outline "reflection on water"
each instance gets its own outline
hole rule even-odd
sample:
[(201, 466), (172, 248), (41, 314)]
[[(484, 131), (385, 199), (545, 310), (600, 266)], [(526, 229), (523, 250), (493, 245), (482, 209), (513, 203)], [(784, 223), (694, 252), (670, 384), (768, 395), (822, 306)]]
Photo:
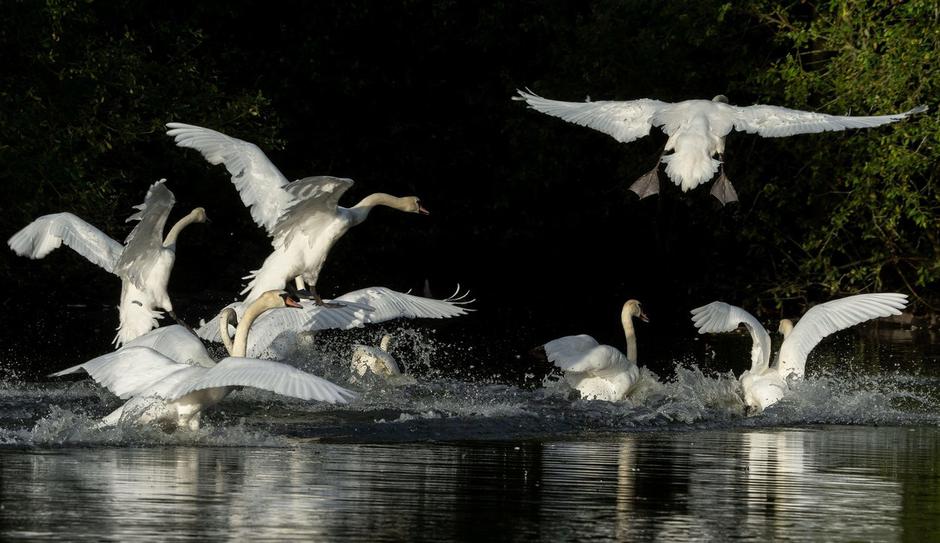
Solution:
[(940, 431), (936, 428), (829, 427), (816, 429), (738, 430), (630, 434), (612, 440), (383, 445), (299, 443), (279, 448), (203, 448), (14, 450), (0, 448), (0, 539), (36, 536), (129, 540), (165, 533), (165, 538), (196, 539), (318, 538), (357, 540), (449, 540), (474, 536), (487, 539), (600, 540), (660, 539), (694, 541), (735, 538), (755, 540), (926, 540), (940, 536), (940, 488), (937, 465)]

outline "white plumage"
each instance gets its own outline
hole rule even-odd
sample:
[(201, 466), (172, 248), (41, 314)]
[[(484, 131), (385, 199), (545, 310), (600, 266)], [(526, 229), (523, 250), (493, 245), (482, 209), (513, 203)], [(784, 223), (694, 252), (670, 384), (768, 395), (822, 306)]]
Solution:
[(156, 421), (166, 426), (198, 429), (201, 412), (224, 399), (235, 387), (244, 386), (257, 388), (296, 398), (344, 404), (356, 397), (355, 393), (316, 376), (279, 362), (244, 357), (243, 337), (257, 315), (271, 308), (285, 306), (285, 294), (274, 291), (263, 294), (247, 311), (245, 321), (239, 326), (232, 355), (215, 363), (199, 339), (181, 327), (169, 327), (170, 332), (155, 331), (139, 339), (136, 345), (128, 345), (116, 351), (51, 375), (60, 376), (84, 370), (97, 382), (128, 402), (101, 420), (104, 425), (113, 425), (123, 421), (145, 424)]
[[(668, 177), (685, 192), (710, 180), (720, 170), (726, 137), (733, 129), (766, 137), (783, 137), (799, 134), (873, 127), (898, 121), (927, 110), (927, 106), (920, 106), (902, 113), (877, 116), (841, 116), (796, 110), (770, 105), (732, 106), (723, 95), (710, 100), (689, 100), (671, 103), (648, 99), (624, 101), (567, 102), (548, 99), (520, 90), (519, 98), (537, 111), (606, 133), (622, 143), (628, 143), (647, 135), (652, 127), (660, 127), (668, 137), (661, 160), (665, 164)], [(630, 188), (642, 198), (658, 192), (658, 165)], [(737, 200), (736, 193), (722, 170), (711, 193), (724, 203)]]
[(564, 378), (570, 385), (581, 393), (582, 398), (615, 402), (623, 399), (629, 395), (639, 378), (635, 333), (632, 321), (635, 316), (648, 323), (639, 301), (629, 299), (624, 305), (620, 316), (626, 337), (627, 351), (626, 356), (613, 346), (599, 344), (593, 337), (583, 334), (563, 337), (550, 341), (543, 346), (548, 360), (564, 372)]
[(692, 320), (699, 333), (716, 333), (733, 331), (741, 324), (745, 324), (751, 335), (753, 344), (751, 369), (743, 372), (739, 378), (745, 395), (745, 401), (752, 410), (763, 410), (782, 399), (788, 390), (787, 378), (804, 378), (806, 360), (809, 354), (822, 338), (835, 332), (875, 318), (898, 315), (907, 303), (906, 295), (895, 293), (876, 293), (855, 295), (827, 302), (810, 308), (795, 327), (788, 319), (781, 320), (780, 327), (784, 339), (775, 364), (770, 366), (770, 338), (765, 328), (750, 314), (741, 308), (717, 301), (692, 310)]
[[(268, 311), (256, 320), (249, 335), (247, 352), (249, 356), (282, 358), (296, 343), (298, 334), (328, 329), (350, 329), (400, 318), (423, 318), (440, 319), (463, 315), (473, 310), (464, 306), (474, 300), (467, 299), (467, 293), (459, 294), (459, 290), (452, 296), (443, 300), (431, 299), (400, 292), (384, 287), (370, 287), (349, 292), (332, 300), (339, 307), (328, 307), (302, 301), (302, 311), (286, 308)], [(197, 330), (200, 337), (213, 341), (220, 341), (218, 315)], [(227, 306), (238, 311), (241, 304)]]
[(42, 258), (64, 243), (91, 262), (120, 277), (122, 281), (122, 291), (119, 307), (119, 326), (114, 342), (118, 347), (156, 327), (162, 314), (158, 309), (164, 310), (176, 318), (167, 289), (170, 274), (175, 261), (176, 241), (181, 230), (193, 222), (205, 222), (206, 214), (202, 208), (197, 208), (176, 223), (164, 239), (163, 232), (166, 220), (175, 202), (175, 198), (161, 179), (149, 188), (143, 204), (136, 206), (138, 212), (129, 217), (128, 221), (140, 221), (127, 237), (126, 245), (122, 245), (88, 223), (70, 213), (59, 213), (40, 217), (18, 232), (7, 241), (11, 249), (19, 255), (35, 259)]
[(350, 364), (352, 382), (370, 373), (382, 377), (389, 377), (402, 374), (400, 368), (396, 360), (389, 352), (391, 336), (385, 333), (382, 338), (378, 347), (358, 344), (354, 344)]
[(181, 123), (167, 123), (167, 134), (173, 137), (178, 146), (196, 149), (212, 164), (224, 164), (243, 202), (250, 210), (252, 217), (272, 238), (273, 250), (259, 269), (246, 276), (251, 281), (242, 293), (247, 295), (243, 303), (248, 304), (266, 290), (283, 288), (288, 281), (295, 280), (298, 289), (309, 288), (317, 302), (321, 301), (315, 289), (319, 274), (333, 244), (351, 228), (365, 221), (373, 208), (380, 205), (406, 212), (428, 214), (416, 196), (396, 197), (382, 193), (371, 194), (349, 209), (338, 205), (339, 198), (355, 183), (350, 179), (327, 176), (308, 177), (290, 183), (257, 146), (210, 129)]

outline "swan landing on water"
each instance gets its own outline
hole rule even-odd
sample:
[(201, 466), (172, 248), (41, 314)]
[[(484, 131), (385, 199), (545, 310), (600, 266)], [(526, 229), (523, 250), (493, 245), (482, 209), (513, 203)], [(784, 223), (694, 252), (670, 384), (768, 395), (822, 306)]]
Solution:
[(350, 208), (338, 206), (339, 199), (355, 183), (351, 179), (328, 176), (313, 176), (290, 182), (257, 146), (210, 129), (181, 123), (167, 123), (167, 135), (172, 136), (178, 146), (196, 149), (212, 164), (224, 164), (245, 206), (250, 208), (251, 216), (272, 238), (273, 250), (259, 269), (249, 273), (250, 282), (242, 293), (247, 295), (243, 303), (248, 304), (263, 292), (273, 289), (282, 289), (288, 281), (294, 281), (297, 289), (316, 301), (319, 306), (323, 303), (316, 289), (317, 280), (331, 248), (349, 229), (364, 222), (375, 207), (383, 206), (409, 213), (429, 214), (416, 196), (397, 197), (383, 193), (370, 194)]
[(174, 196), (161, 179), (150, 187), (142, 204), (134, 207), (139, 210), (126, 221), (140, 221), (129, 235), (124, 246), (72, 213), (58, 213), (40, 217), (18, 232), (7, 241), (16, 254), (34, 259), (41, 259), (64, 243), (91, 262), (120, 277), (122, 282), (122, 290), (119, 308), (119, 324), (114, 342), (116, 348), (156, 327), (162, 314), (157, 308), (163, 309), (179, 323), (166, 288), (175, 260), (177, 238), (182, 230), (192, 223), (203, 223), (207, 221), (205, 210), (200, 207), (193, 210), (174, 225), (164, 239), (163, 232), (166, 220), (175, 202)]
[(660, 127), (668, 137), (663, 153), (653, 169), (639, 178), (629, 189), (642, 198), (659, 193), (659, 162), (665, 163), (667, 176), (685, 192), (713, 178), (717, 171), (718, 177), (710, 192), (723, 204), (739, 200), (723, 168), (725, 138), (733, 129), (766, 137), (782, 137), (800, 134), (874, 127), (899, 121), (928, 109), (923, 105), (902, 113), (878, 116), (840, 116), (796, 110), (771, 105), (731, 106), (726, 97), (720, 95), (711, 100), (689, 100), (673, 103), (649, 99), (626, 101), (567, 102), (543, 98), (530, 92), (518, 90), (517, 100), (523, 100), (537, 111), (606, 133), (624, 144), (648, 135), (651, 127)]
[(774, 365), (770, 365), (771, 340), (767, 331), (754, 316), (739, 307), (718, 301), (692, 310), (692, 321), (700, 334), (709, 333), (732, 332), (743, 323), (752, 337), (751, 368), (742, 373), (739, 378), (749, 410), (759, 412), (781, 400), (789, 390), (788, 379), (800, 379), (804, 377), (807, 357), (814, 347), (825, 337), (838, 331), (872, 319), (900, 314), (907, 304), (907, 295), (895, 293), (876, 293), (856, 295), (834, 300), (811, 307), (795, 326), (789, 319), (781, 319), (779, 327), (784, 339)]
[(638, 318), (645, 322), (649, 321), (638, 300), (628, 300), (622, 308), (621, 320), (625, 335), (627, 352), (626, 356), (617, 349), (608, 345), (601, 345), (592, 337), (584, 334), (564, 337), (550, 341), (543, 346), (548, 360), (564, 372), (564, 378), (568, 384), (579, 391), (583, 399), (594, 399), (614, 402), (619, 401), (628, 396), (639, 379), (640, 371), (637, 365), (637, 349), (633, 318)]
[(238, 324), (234, 339), (228, 337), (228, 321), (235, 314), (227, 308), (225, 317), (220, 321), (226, 332), (224, 342), (231, 356), (224, 358), (216, 364), (197, 337), (180, 326), (159, 329), (116, 351), (51, 375), (60, 376), (84, 370), (97, 382), (127, 402), (102, 420), (102, 425), (109, 426), (124, 422), (146, 424), (155, 422), (168, 429), (187, 427), (193, 430), (199, 429), (201, 413), (222, 400), (237, 387), (253, 387), (296, 398), (343, 404), (356, 397), (355, 393), (321, 378), (282, 363), (245, 357), (249, 329), (260, 314), (273, 308), (299, 307), (296, 301), (283, 291), (268, 291), (247, 308), (243, 319)]

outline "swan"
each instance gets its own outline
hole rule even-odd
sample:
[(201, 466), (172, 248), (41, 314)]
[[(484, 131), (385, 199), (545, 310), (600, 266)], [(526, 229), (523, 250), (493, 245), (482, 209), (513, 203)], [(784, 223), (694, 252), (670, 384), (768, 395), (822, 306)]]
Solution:
[[(260, 296), (247, 308), (244, 318), (238, 324), (234, 339), (228, 337), (227, 325), (234, 312), (227, 309), (221, 323), (225, 327), (226, 347), (231, 355), (208, 367), (198, 361), (211, 358), (198, 338), (189, 333), (182, 346), (173, 347), (158, 340), (162, 347), (175, 348), (180, 358), (172, 358), (156, 349), (144, 345), (126, 346), (121, 349), (51, 375), (56, 377), (84, 370), (97, 382), (128, 402), (102, 419), (102, 426), (113, 426), (124, 420), (141, 424), (157, 422), (169, 429), (187, 427), (193, 430), (199, 429), (201, 413), (219, 402), (237, 387), (249, 386), (296, 398), (343, 404), (356, 397), (355, 393), (316, 376), (279, 362), (245, 358), (249, 330), (256, 317), (269, 309), (300, 306), (285, 291), (269, 291)], [(181, 341), (184, 329), (177, 326), (176, 339)]]
[[(421, 297), (378, 286), (351, 291), (332, 300), (337, 307), (328, 308), (308, 302), (301, 302), (303, 310), (287, 309), (273, 309), (257, 319), (248, 342), (248, 356), (261, 358), (284, 358), (298, 342), (298, 336), (326, 329), (350, 329), (400, 318), (422, 318), (441, 319), (464, 315), (474, 310), (464, 306), (476, 300), (468, 299), (469, 293), (460, 294), (460, 285), (452, 296), (442, 300)], [(198, 328), (197, 332), (202, 338), (212, 341), (218, 341), (225, 336), (220, 333), (219, 318), (217, 317)], [(227, 306), (238, 311), (238, 303)]]
[(127, 238), (124, 246), (75, 215), (66, 212), (41, 216), (8, 239), (8, 244), (16, 254), (34, 259), (41, 259), (64, 243), (91, 262), (120, 277), (122, 284), (119, 312), (119, 325), (113, 343), (118, 347), (158, 326), (157, 319), (163, 315), (157, 308), (164, 310), (177, 322), (183, 324), (174, 311), (167, 289), (170, 274), (175, 261), (178, 235), (190, 224), (208, 222), (205, 210), (199, 206), (175, 223), (164, 239), (163, 232), (166, 220), (175, 202), (174, 194), (165, 186), (165, 179), (160, 179), (149, 188), (143, 203), (135, 207), (139, 211), (126, 219), (139, 221)]
[(632, 390), (639, 378), (640, 373), (637, 364), (637, 350), (633, 318), (638, 318), (644, 322), (650, 322), (638, 301), (631, 299), (624, 303), (621, 314), (621, 320), (626, 339), (627, 352), (626, 356), (617, 349), (608, 345), (601, 345), (592, 337), (584, 334), (564, 337), (550, 341), (543, 345), (548, 360), (563, 371), (565, 380), (581, 393), (582, 398), (609, 401), (619, 401), (626, 397)]
[(391, 338), (390, 334), (383, 334), (378, 347), (354, 344), (350, 367), (353, 379), (362, 378), (369, 372), (381, 377), (391, 377), (402, 373), (396, 360), (389, 352)]
[(350, 208), (338, 206), (339, 199), (354, 183), (352, 179), (327, 176), (313, 176), (290, 182), (257, 146), (210, 129), (181, 123), (167, 123), (167, 135), (172, 136), (178, 146), (197, 150), (212, 164), (223, 164), (232, 175), (232, 181), (256, 223), (264, 228), (272, 238), (273, 251), (259, 268), (244, 278), (251, 280), (241, 294), (247, 294), (243, 303), (248, 304), (263, 292), (272, 289), (282, 289), (288, 281), (293, 280), (298, 290), (321, 306), (324, 302), (315, 289), (318, 276), (333, 245), (351, 228), (364, 222), (375, 207), (383, 206), (409, 213), (429, 214), (417, 196), (398, 197), (383, 193), (370, 194)]
[(710, 192), (723, 204), (739, 200), (724, 170), (725, 138), (733, 129), (766, 137), (783, 137), (799, 134), (873, 127), (899, 121), (913, 115), (927, 111), (927, 106), (922, 105), (902, 113), (877, 116), (840, 116), (796, 110), (770, 105), (732, 106), (724, 95), (719, 95), (710, 100), (697, 99), (671, 103), (648, 99), (625, 101), (567, 102), (547, 99), (529, 92), (517, 90), (519, 96), (513, 99), (522, 100), (537, 111), (606, 133), (622, 143), (628, 143), (649, 134), (651, 127), (660, 127), (669, 138), (655, 167), (632, 184), (630, 188), (640, 199), (659, 193), (659, 162), (665, 162), (667, 176), (685, 192), (710, 180), (718, 172), (718, 177)]
[(795, 326), (789, 319), (781, 319), (779, 327), (784, 339), (774, 365), (770, 365), (770, 353), (771, 341), (768, 333), (758, 320), (742, 308), (718, 301), (691, 310), (692, 320), (699, 334), (735, 331), (742, 323), (748, 330), (752, 338), (751, 368), (742, 373), (739, 378), (749, 411), (759, 412), (776, 403), (787, 394), (789, 379), (802, 379), (805, 374), (805, 366), (808, 355), (823, 338), (838, 331), (872, 319), (900, 314), (907, 304), (907, 295), (895, 293), (875, 293), (855, 295), (819, 304), (808, 310)]

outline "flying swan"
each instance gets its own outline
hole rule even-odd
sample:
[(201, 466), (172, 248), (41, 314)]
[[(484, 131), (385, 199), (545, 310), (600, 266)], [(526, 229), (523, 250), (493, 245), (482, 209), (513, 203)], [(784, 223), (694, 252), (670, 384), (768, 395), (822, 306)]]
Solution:
[(606, 133), (622, 143), (628, 143), (649, 134), (651, 127), (659, 127), (669, 137), (655, 167), (632, 184), (630, 189), (642, 199), (660, 192), (659, 162), (665, 163), (667, 176), (685, 192), (707, 182), (718, 172), (718, 178), (712, 187), (711, 194), (724, 204), (739, 200), (723, 168), (725, 138), (733, 129), (766, 137), (782, 137), (800, 134), (874, 127), (902, 120), (912, 115), (926, 111), (928, 107), (923, 105), (902, 113), (878, 116), (840, 116), (796, 110), (770, 105), (732, 106), (724, 95), (719, 95), (711, 100), (689, 100), (673, 103), (649, 99), (626, 101), (567, 102), (548, 99), (517, 89), (519, 96), (513, 99), (522, 100), (537, 111)]
[(8, 244), (16, 254), (34, 259), (41, 259), (64, 243), (91, 262), (120, 277), (122, 282), (122, 290), (119, 308), (119, 325), (113, 342), (117, 348), (156, 327), (162, 314), (157, 308), (163, 309), (176, 321), (182, 323), (175, 313), (166, 287), (175, 261), (177, 239), (181, 231), (192, 223), (202, 223), (207, 221), (205, 210), (199, 206), (177, 222), (163, 238), (163, 232), (166, 220), (175, 202), (174, 196), (161, 179), (150, 187), (142, 204), (134, 207), (140, 211), (127, 218), (139, 222), (126, 239), (126, 246), (121, 244), (75, 215), (66, 212), (41, 216), (8, 239)]
[(287, 282), (293, 280), (298, 291), (320, 304), (324, 303), (316, 290), (317, 279), (332, 246), (351, 228), (365, 221), (375, 206), (384, 206), (410, 213), (429, 214), (416, 196), (397, 197), (382, 193), (372, 193), (350, 208), (338, 206), (339, 198), (355, 183), (351, 179), (328, 176), (313, 176), (290, 182), (256, 145), (209, 129), (181, 123), (167, 123), (167, 135), (172, 136), (178, 146), (198, 150), (212, 165), (224, 164), (244, 204), (250, 208), (251, 216), (272, 238), (273, 251), (258, 270), (253, 271), (245, 278), (251, 280), (241, 294), (248, 294), (242, 303), (247, 304), (267, 290), (284, 288)]
[[(453, 295), (443, 300), (422, 297), (400, 292), (384, 287), (371, 287), (352, 291), (334, 299), (331, 307), (302, 302), (302, 310), (290, 309), (273, 309), (258, 318), (249, 337), (247, 351), (249, 356), (261, 358), (285, 358), (297, 344), (299, 335), (326, 329), (351, 329), (401, 318), (418, 318), (441, 319), (464, 315), (474, 310), (465, 306), (476, 300), (468, 299), (469, 292), (461, 294), (459, 285)], [(212, 341), (219, 341), (224, 337), (220, 331), (219, 316), (200, 326), (197, 332), (203, 338)], [(232, 304), (226, 308), (236, 309), (238, 304)]]
[(645, 322), (649, 321), (639, 301), (631, 299), (624, 304), (621, 314), (621, 320), (625, 335), (627, 351), (626, 356), (617, 349), (608, 345), (601, 345), (592, 337), (584, 334), (564, 337), (550, 341), (543, 346), (548, 360), (564, 372), (564, 377), (568, 384), (579, 391), (583, 399), (593, 399), (614, 402), (619, 401), (629, 395), (639, 378), (639, 369), (637, 365), (637, 349), (633, 318), (638, 318)]
[[(297, 302), (284, 291), (269, 291), (262, 295), (246, 309), (244, 317), (239, 323), (233, 340), (227, 333), (227, 324), (235, 313), (228, 308), (221, 322), (226, 328), (225, 343), (230, 355), (215, 364), (199, 339), (181, 327), (167, 327), (174, 330), (166, 335), (153, 333), (155, 338), (141, 337), (137, 345), (128, 345), (118, 350), (51, 375), (60, 376), (84, 370), (97, 382), (128, 402), (102, 419), (102, 426), (112, 426), (124, 421), (142, 424), (156, 422), (167, 429), (187, 427), (193, 430), (198, 430), (202, 412), (218, 403), (237, 387), (253, 387), (304, 400), (314, 400), (332, 403), (345, 403), (356, 397), (355, 393), (316, 376), (279, 362), (245, 358), (246, 345), (252, 323), (262, 313), (272, 308), (298, 307)], [(152, 345), (144, 346), (148, 339)]]
[(784, 340), (774, 365), (770, 365), (771, 340), (767, 331), (756, 318), (742, 308), (718, 301), (692, 310), (692, 321), (700, 334), (709, 333), (732, 332), (742, 323), (752, 336), (751, 368), (742, 373), (739, 378), (749, 410), (760, 412), (783, 398), (789, 389), (787, 380), (791, 378), (800, 379), (804, 377), (807, 357), (814, 347), (825, 337), (835, 332), (875, 318), (899, 315), (907, 303), (907, 295), (895, 293), (876, 293), (856, 295), (834, 300), (812, 307), (795, 326), (789, 319), (780, 320), (779, 330), (783, 335)]

